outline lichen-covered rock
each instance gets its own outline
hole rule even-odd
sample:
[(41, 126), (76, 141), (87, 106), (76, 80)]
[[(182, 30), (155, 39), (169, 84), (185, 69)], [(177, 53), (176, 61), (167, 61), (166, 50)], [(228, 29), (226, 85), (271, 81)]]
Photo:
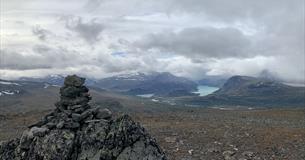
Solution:
[(160, 160), (165, 158), (164, 154), (158, 146), (155, 140), (150, 137), (145, 130), (140, 125), (136, 123), (127, 115), (122, 115), (117, 119), (113, 121), (109, 121), (105, 120), (93, 123), (89, 123), (88, 126), (84, 126), (83, 130), (85, 134), (82, 134), (80, 138), (81, 144), (81, 151), (79, 156), (79, 160), (95, 160), (97, 156), (102, 159), (115, 159), (126, 160), (130, 159), (134, 160), (141, 159)]
[(157, 144), (151, 144), (151, 142), (148, 142), (144, 140), (140, 140), (140, 141), (135, 142), (132, 146), (126, 147), (120, 154), (117, 158), (117, 160), (141, 160), (139, 159), (151, 160), (162, 159), (163, 155), (160, 152), (160, 151), (156, 145)]
[(49, 133), (42, 137), (35, 137), (32, 141), (27, 150), (23, 149), (20, 149), (20, 154), (16, 154), (21, 157), (21, 159), (28, 159), (30, 160), (39, 159), (56, 160), (54, 159), (63, 160), (70, 159), (71, 155), (73, 154), (73, 150), (75, 143), (75, 137), (76, 137), (75, 133), (69, 130), (53, 130)]
[(107, 119), (111, 118), (112, 114), (112, 112), (108, 109), (106, 109), (98, 108), (96, 111), (95, 117), (98, 119)]
[(56, 108), (54, 111), (48, 114), (40, 121), (30, 126), (23, 134), (20, 139), (16, 139), (6, 142), (0, 143), (0, 159), (3, 160), (166, 160), (164, 153), (160, 148), (156, 142), (145, 130), (140, 124), (136, 123), (127, 115), (122, 115), (115, 118), (110, 110), (100, 107), (91, 107), (88, 103), (91, 98), (87, 88), (83, 86), (85, 79), (74, 75), (66, 77), (64, 85), (60, 91), (61, 97), (60, 101), (55, 104)]

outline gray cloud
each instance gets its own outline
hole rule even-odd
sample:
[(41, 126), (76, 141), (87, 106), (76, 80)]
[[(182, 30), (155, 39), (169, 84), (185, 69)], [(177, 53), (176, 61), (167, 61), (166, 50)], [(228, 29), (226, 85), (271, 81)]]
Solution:
[(64, 48), (60, 47), (51, 47), (44, 45), (35, 45), (27, 54), (12, 50), (5, 49), (1, 50), (1, 58), (2, 60), (0, 64), (1, 69), (23, 70), (44, 69), (60, 68), (71, 67), (78, 65), (83, 65), (86, 61), (81, 58), (80, 54), (74, 51), (68, 50)]
[(46, 64), (45, 61), (42, 61), (42, 58), (37, 55), (26, 55), (19, 53), (15, 51), (11, 51), (7, 50), (3, 49), (5, 50), (0, 50), (1, 52), (1, 58), (2, 60), (0, 64), (0, 68), (3, 69), (22, 70), (34, 69), (41, 68), (49, 68), (53, 67), (49, 64)]
[(204, 57), (213, 58), (242, 57), (255, 56), (249, 54), (248, 49), (250, 46), (250, 41), (248, 37), (242, 34), (239, 30), (232, 28), (220, 28), (222, 29), (208, 27), (210, 28), (187, 28), (177, 33), (172, 32), (168, 32), (155, 34), (150, 34), (135, 42), (134, 45), (144, 50), (157, 49), (163, 52), (169, 52), (182, 55), (193, 58), (195, 57), (200, 58)]
[(84, 18), (78, 17), (69, 16), (62, 18), (65, 20), (66, 24), (65, 23), (66, 28), (74, 32), (75, 32), (86, 41), (90, 44), (94, 44), (96, 42), (100, 40), (99, 34), (105, 29), (104, 25), (98, 22), (97, 19), (94, 18), (88, 21), (87, 22), (82, 19)]
[(88, 12), (92, 12), (99, 8), (101, 4), (102, 4), (104, 0), (88, 0), (88, 1), (84, 7)]
[[(301, 17), (304, 17), (304, 0), (292, 0), (288, 2), (285, 0), (257, 0), (253, 1), (249, 0), (233, 0), (229, 1), (225, 0), (178, 0), (156, 0), (164, 5), (163, 11), (172, 14), (177, 14), (177, 12), (181, 12), (190, 13), (194, 15), (200, 16), (214, 21), (225, 22), (231, 22), (252, 21), (255, 23), (275, 25), (275, 21), (281, 20), (280, 24), (289, 19), (283, 19), (283, 17), (289, 17), (293, 19), (298, 19), (302, 21)], [(153, 6), (156, 7), (157, 5)]]
[[(45, 0), (31, 0), (25, 1), (9, 0), (1, 8), (6, 15), (3, 20), (6, 24), (3, 29), (5, 34), (1, 36), (3, 43), (1, 54), (4, 56), (0, 71), (5, 67), (7, 75), (15, 75), (14, 71), (19, 70), (18, 74), (27, 74), (32, 75), (32, 70), (37, 75), (51, 72), (68, 73), (72, 72), (79, 73), (85, 73), (91, 76), (100, 76), (112, 74), (139, 71), (169, 71), (179, 75), (198, 79), (206, 74), (213, 75), (224, 75), (245, 74), (253, 77), (266, 69), (284, 79), (288, 81), (304, 82), (305, 59), (304, 50), (304, 0), (254, 0), (144, 0), (98, 0), (78, 1), (68, 0), (64, 1), (56, 0), (49, 1)], [(62, 24), (57, 21), (59, 15), (71, 15), (61, 19)], [(123, 57), (110, 53), (124, 53)], [(24, 23), (16, 23), (16, 21), (24, 21)], [(40, 23), (43, 27), (35, 26)], [(28, 35), (30, 30), (33, 35)], [(41, 41), (36, 41), (37, 37)]]
[(45, 41), (48, 35), (52, 33), (51, 32), (47, 30), (42, 28), (41, 26), (37, 25), (32, 28), (32, 32), (35, 36), (39, 37), (37, 38), (43, 41)]

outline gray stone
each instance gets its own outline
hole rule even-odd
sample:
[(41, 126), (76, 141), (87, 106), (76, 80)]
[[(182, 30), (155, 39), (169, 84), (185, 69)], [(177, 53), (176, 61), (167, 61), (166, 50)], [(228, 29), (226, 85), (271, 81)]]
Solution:
[(74, 113), (78, 113), (78, 114), (83, 112), (84, 111), (86, 110), (83, 108), (78, 108), (74, 110)]
[(105, 109), (99, 108), (96, 110), (96, 115), (94, 116), (98, 119), (110, 119), (112, 117), (112, 113), (109, 109)]
[(92, 110), (88, 110), (84, 112), (80, 115), (80, 117), (82, 120), (86, 118), (92, 114), (91, 111)]
[(81, 119), (81, 115), (76, 113), (72, 113), (72, 117), (73, 121), (79, 122)]
[(33, 132), (30, 132), (29, 130), (25, 130), (27, 131), (24, 131), (20, 140), (20, 148), (23, 149), (29, 149), (30, 144), (31, 144), (34, 137)]
[(75, 129), (80, 127), (80, 124), (77, 122), (65, 122), (64, 127), (64, 128), (71, 129)]
[(56, 124), (52, 122), (50, 122), (46, 124), (46, 126), (48, 129), (52, 129), (56, 127)]
[(254, 152), (248, 151), (246, 151), (242, 153), (243, 156), (250, 157), (248, 158), (254, 157)]
[(70, 75), (72, 76), (68, 76), (65, 78), (64, 85), (69, 86), (74, 86), (78, 87), (82, 86), (85, 82), (85, 78), (82, 78), (75, 75)]
[(66, 130), (52, 130), (49, 135), (48, 133), (46, 136), (37, 138), (31, 145), (30, 148), (31, 148), (27, 153), (26, 159), (29, 160), (39, 159), (50, 160), (68, 160), (74, 147), (75, 135), (72, 131)]
[(159, 149), (155, 147), (146, 143), (145, 141), (137, 141), (134, 145), (126, 148), (121, 152), (117, 158), (117, 160), (144, 160), (142, 159), (149, 160), (158, 160), (163, 159), (166, 157), (157, 150)]
[(91, 114), (90, 115), (86, 117), (86, 118), (81, 121), (85, 122), (88, 121), (93, 120), (94, 116)]
[(45, 135), (49, 130), (50, 129), (44, 128), (34, 127), (30, 129), (30, 132), (34, 135), (32, 136), (37, 136), (41, 137)]
[(74, 105), (72, 106), (68, 106), (69, 111), (70, 110), (74, 110), (82, 107), (82, 105)]
[(64, 127), (64, 121), (60, 121), (56, 126), (56, 128), (60, 129)]

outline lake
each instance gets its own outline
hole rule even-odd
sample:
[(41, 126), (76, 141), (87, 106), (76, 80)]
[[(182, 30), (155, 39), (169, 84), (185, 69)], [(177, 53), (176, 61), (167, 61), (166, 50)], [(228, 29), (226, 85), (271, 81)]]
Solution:
[(154, 96), (154, 94), (143, 94), (141, 95), (136, 95), (139, 97), (146, 98), (150, 98)]
[(215, 87), (203, 85), (199, 85), (198, 87), (198, 91), (192, 93), (196, 93), (200, 95), (201, 96), (205, 96), (214, 92), (220, 88), (216, 87)]

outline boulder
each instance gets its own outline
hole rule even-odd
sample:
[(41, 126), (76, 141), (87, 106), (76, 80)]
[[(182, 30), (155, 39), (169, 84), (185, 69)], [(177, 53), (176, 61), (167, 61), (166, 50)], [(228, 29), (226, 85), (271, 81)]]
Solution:
[(95, 112), (95, 117), (98, 119), (108, 119), (112, 117), (112, 112), (108, 109), (98, 108)]
[(42, 137), (43, 136), (50, 130), (46, 128), (32, 127), (30, 130), (31, 134), (34, 136)]
[(75, 75), (70, 75), (66, 77), (64, 83), (65, 86), (74, 86), (78, 87), (82, 86), (85, 82), (85, 78), (79, 77)]

